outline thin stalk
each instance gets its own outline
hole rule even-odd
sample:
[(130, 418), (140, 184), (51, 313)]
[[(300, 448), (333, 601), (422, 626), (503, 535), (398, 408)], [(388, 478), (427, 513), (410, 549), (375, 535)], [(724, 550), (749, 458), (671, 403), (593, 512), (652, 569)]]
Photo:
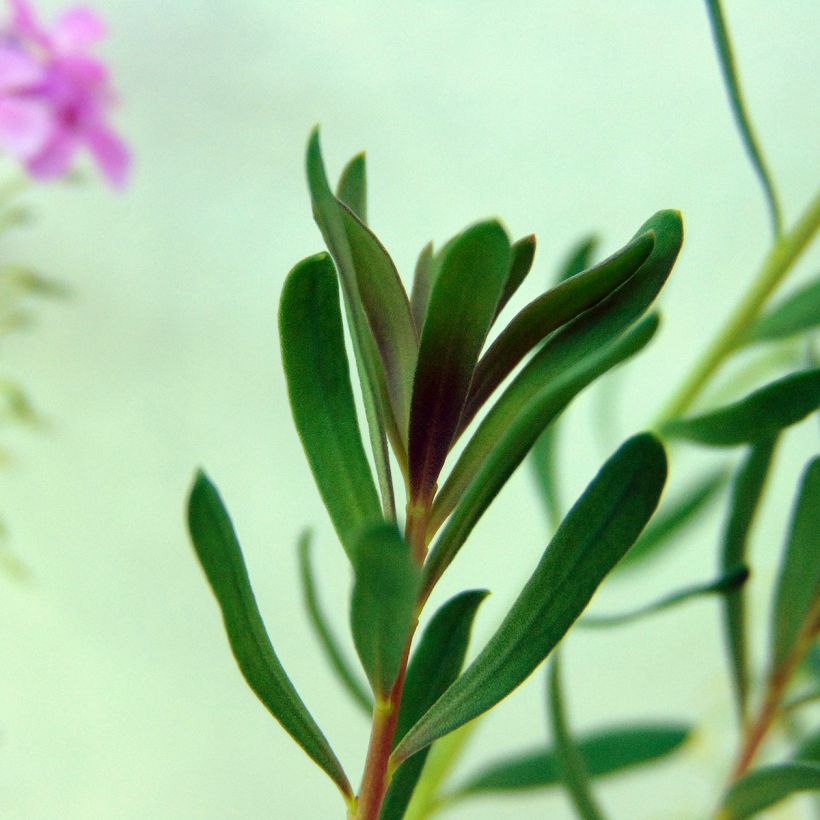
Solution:
[(770, 215), (774, 237), (778, 238), (782, 229), (782, 220), (779, 206), (773, 183), (760, 149), (749, 118), (743, 98), (728, 33), (719, 0), (706, 0), (706, 5), (718, 55), (719, 62), (733, 115), (743, 143), (750, 160), (763, 188)]
[(762, 744), (782, 709), (782, 701), (788, 685), (793, 675), (820, 632), (820, 596), (818, 596), (808, 615), (792, 649), (783, 661), (770, 673), (763, 702), (756, 718), (750, 722), (742, 740), (740, 750), (730, 776), (730, 781), (736, 781), (746, 773), (753, 763)]
[(670, 419), (681, 415), (688, 409), (728, 355), (733, 351), (746, 330), (756, 318), (768, 300), (820, 228), (820, 192), (819, 190), (792, 230), (782, 235), (771, 249), (750, 287), (722, 327), (662, 410), (653, 425), (657, 427)]

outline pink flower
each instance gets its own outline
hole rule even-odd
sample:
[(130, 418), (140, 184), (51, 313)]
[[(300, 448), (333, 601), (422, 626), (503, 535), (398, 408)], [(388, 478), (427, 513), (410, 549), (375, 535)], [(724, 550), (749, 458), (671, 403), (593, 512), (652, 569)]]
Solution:
[(9, 0), (11, 18), (0, 30), (0, 147), (24, 164), (30, 175), (37, 180), (49, 180), (61, 177), (69, 171), (75, 151), (84, 146), (88, 149), (105, 177), (114, 187), (122, 187), (126, 181), (129, 165), (129, 153), (123, 142), (107, 125), (105, 118), (114, 101), (106, 66), (88, 54), (88, 50), (105, 35), (105, 24), (95, 13), (83, 7), (66, 11), (49, 27), (39, 22), (28, 0)]

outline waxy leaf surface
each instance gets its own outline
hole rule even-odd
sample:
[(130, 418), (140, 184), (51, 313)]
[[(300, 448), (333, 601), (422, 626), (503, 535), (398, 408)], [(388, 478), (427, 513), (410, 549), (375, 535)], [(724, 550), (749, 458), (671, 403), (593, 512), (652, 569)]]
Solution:
[(237, 663), (249, 686), (272, 715), (304, 750), (332, 779), (346, 798), (350, 798), (352, 791), (344, 771), (321, 731), (306, 708), (284, 670), (271, 644), (255, 600), (239, 544), (227, 512), (215, 487), (203, 473), (198, 473), (191, 491), (188, 508), (188, 524), (194, 548), (221, 610), (229, 642)]
[(807, 466), (802, 476), (777, 583), (773, 613), (771, 658), (773, 668), (779, 666), (792, 650), (811, 610), (820, 595), (820, 457), (816, 457)]
[(662, 426), (661, 431), (667, 437), (680, 438), (715, 447), (732, 446), (759, 441), (774, 435), (782, 429), (799, 421), (820, 407), (820, 368), (813, 368), (794, 373), (773, 382), (753, 392), (739, 401), (705, 414), (673, 420)]
[(666, 456), (660, 441), (648, 434), (642, 434), (629, 440), (609, 459), (564, 520), (530, 579), (496, 632), (476, 659), (408, 733), (394, 752), (394, 762), (400, 762), (492, 707), (524, 681), (552, 650), (581, 613), (603, 579), (634, 542), (656, 508), (666, 477)]
[(330, 188), (321, 153), (318, 128), (314, 128), (309, 138), (306, 156), (306, 169), (314, 217), (337, 267), (343, 295), (356, 364), (360, 382), (370, 441), (386, 518), (395, 518), (395, 505), (386, 435), (390, 435), (400, 463), (405, 455), (400, 432), (391, 406), (385, 375), (364, 308), (357, 278), (357, 274), (342, 214), (342, 206)]
[[(613, 728), (595, 732), (577, 738), (577, 747), (590, 777), (610, 775), (643, 764), (650, 763), (673, 752), (683, 744), (691, 731), (689, 727), (678, 724), (649, 724)], [(489, 791), (512, 791), (550, 787), (560, 785), (561, 777), (555, 750), (550, 748), (539, 749), (491, 764), (471, 778), (455, 792), (454, 797), (466, 796), (473, 793)]]
[[(472, 625), (477, 609), (488, 593), (484, 590), (474, 590), (458, 594), (443, 605), (435, 614), (426, 628), (408, 666), (394, 741), (394, 746), (456, 678), (461, 670), (468, 646)], [(401, 764), (391, 781), (380, 815), (380, 820), (401, 820), (423, 769), (429, 748)]]
[(417, 331), (420, 337), (426, 315), (432, 286), (433, 245), (431, 241), (421, 251), (415, 267), (410, 301), (411, 305), (411, 310)]
[[(433, 530), (445, 519), (514, 420), (523, 411), (528, 412), (535, 403), (532, 399), (549, 387), (552, 380), (570, 380), (576, 364), (595, 369), (582, 361), (588, 357), (595, 359), (608, 344), (619, 337), (646, 311), (666, 281), (682, 244), (683, 230), (680, 214), (674, 211), (660, 211), (642, 226), (638, 234), (653, 233), (656, 240), (651, 253), (634, 275), (607, 297), (553, 334), (515, 377), (481, 422), (449, 476), (436, 501)], [(550, 418), (545, 417), (537, 432), (539, 435), (556, 413)]]
[(654, 246), (654, 236), (649, 233), (637, 237), (623, 249), (599, 265), (560, 284), (532, 302), (516, 315), (489, 348), (478, 363), (466, 406), (459, 426), (463, 431), (487, 399), (528, 353), (551, 333), (598, 303), (632, 276), (648, 258)]
[(449, 243), (441, 252), (421, 338), (413, 391), (410, 424), (409, 457), (411, 498), (416, 500), (430, 497), (452, 442), (470, 385), (477, 359), (487, 335), (509, 270), (510, 244), (502, 227), (494, 220), (473, 225)]
[(355, 579), (351, 599), (351, 626), (355, 646), (374, 692), (380, 698), (385, 698), (396, 679), (413, 616), (421, 571), (412, 560), (409, 547), (393, 524), (382, 524), (365, 531), (358, 539), (353, 562)]
[(449, 565), (492, 500), (525, 457), (544, 428), (561, 413), (573, 398), (595, 378), (641, 350), (653, 336), (658, 326), (657, 316), (649, 316), (621, 338), (601, 349), (545, 386), (542, 391), (531, 398), (521, 412), (498, 433), (498, 438), (486, 444), (490, 449), (483, 453), (471, 440), (436, 499), (430, 526), (437, 527), (455, 506), (456, 508), (436, 542), (425, 565), (425, 589), (429, 590)]
[(354, 539), (364, 525), (381, 519), (380, 503), (363, 447), (357, 420), (344, 341), (336, 275), (328, 254), (318, 254), (299, 263), (289, 274), (282, 292), (279, 319), (282, 354), (293, 416), (316, 482), (343, 546), (351, 558)]
[(533, 263), (536, 247), (536, 239), (534, 235), (530, 235), (513, 243), (511, 247), (511, 258), (509, 270), (500, 299), (497, 306), (495, 316), (497, 317), (518, 289), (530, 271)]
[(350, 160), (343, 170), (337, 188), (336, 195), (339, 201), (349, 208), (363, 224), (367, 224), (367, 197), (366, 174), (366, 161), (364, 153), (359, 153)]

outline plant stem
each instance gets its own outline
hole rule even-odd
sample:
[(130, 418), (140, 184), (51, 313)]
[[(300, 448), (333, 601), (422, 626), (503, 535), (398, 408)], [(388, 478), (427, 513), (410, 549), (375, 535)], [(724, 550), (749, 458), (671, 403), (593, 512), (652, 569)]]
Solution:
[[(412, 641), (418, 622), (418, 612), (409, 629), (397, 677), (387, 698), (377, 698), (374, 707), (370, 739), (354, 820), (378, 820), (381, 808), (392, 773), (389, 769), (389, 761), (392, 750)], [(408, 505), (405, 529), (405, 538), (409, 545), (414, 559), (420, 567), (427, 553), (425, 536), (432, 503)], [(423, 604), (419, 604), (419, 612)]]
[(820, 192), (818, 192), (791, 231), (782, 235), (772, 247), (751, 286), (715, 337), (662, 410), (654, 426), (658, 427), (666, 421), (682, 414), (689, 408), (704, 386), (714, 374), (724, 360), (736, 347), (743, 335), (820, 227)]
[(820, 632), (820, 596), (818, 596), (809, 612), (804, 625), (797, 637), (791, 650), (781, 663), (774, 667), (769, 677), (763, 703), (757, 716), (748, 726), (744, 734), (739, 752), (729, 780), (734, 781), (743, 776), (753, 763), (759, 749), (781, 710), (781, 702), (792, 676)]
[(374, 707), (370, 741), (354, 820), (378, 820), (383, 800), (389, 783), (388, 764), (393, 743), (412, 636), (416, 626), (411, 627), (398, 675), (387, 700), (377, 699)]

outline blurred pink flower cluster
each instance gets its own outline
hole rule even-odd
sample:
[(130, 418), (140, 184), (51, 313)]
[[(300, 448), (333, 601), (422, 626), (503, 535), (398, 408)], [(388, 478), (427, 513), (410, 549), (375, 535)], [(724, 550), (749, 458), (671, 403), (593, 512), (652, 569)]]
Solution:
[(125, 145), (106, 123), (106, 116), (114, 101), (106, 66), (87, 52), (106, 34), (104, 20), (87, 8), (68, 9), (50, 25), (41, 24), (28, 0), (9, 0), (10, 18), (0, 29), (0, 148), (20, 161), (34, 179), (45, 181), (61, 177), (69, 171), (75, 152), (82, 147), (87, 148), (106, 179), (115, 187), (122, 187), (126, 182), (130, 155)]

